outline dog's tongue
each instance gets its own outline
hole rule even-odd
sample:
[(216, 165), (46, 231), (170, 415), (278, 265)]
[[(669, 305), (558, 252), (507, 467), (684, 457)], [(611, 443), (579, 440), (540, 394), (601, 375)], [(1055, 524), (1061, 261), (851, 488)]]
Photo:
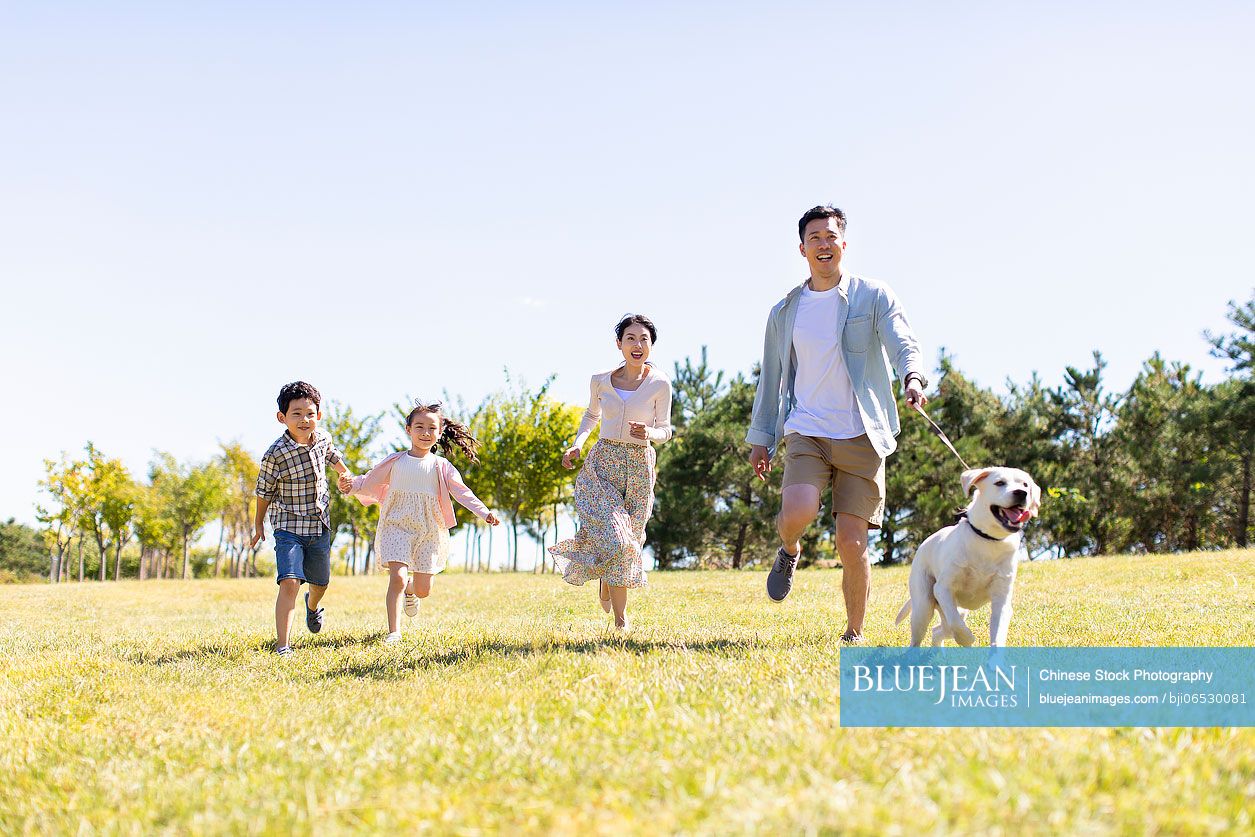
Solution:
[(1030, 515), (1026, 508), (1010, 507), (1005, 509), (1006, 516), (1010, 522), (1018, 524), (1022, 523), (1028, 520)]

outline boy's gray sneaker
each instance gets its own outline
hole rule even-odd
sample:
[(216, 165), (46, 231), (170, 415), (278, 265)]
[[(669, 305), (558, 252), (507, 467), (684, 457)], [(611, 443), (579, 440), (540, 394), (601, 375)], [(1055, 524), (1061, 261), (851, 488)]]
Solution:
[(790, 555), (781, 547), (778, 551), (772, 570), (768, 573), (767, 584), (767, 593), (770, 599), (775, 602), (782, 602), (790, 593), (793, 581), (793, 575), (799, 555)]
[(308, 592), (305, 592), (305, 599), (306, 622), (308, 630), (312, 633), (319, 633), (323, 626), (324, 616), (324, 608), (319, 608), (315, 611), (311, 611), (308, 606)]
[(293, 649), (289, 646), (285, 646), (275, 649), (275, 653), (282, 658), (287, 658), (293, 656)]

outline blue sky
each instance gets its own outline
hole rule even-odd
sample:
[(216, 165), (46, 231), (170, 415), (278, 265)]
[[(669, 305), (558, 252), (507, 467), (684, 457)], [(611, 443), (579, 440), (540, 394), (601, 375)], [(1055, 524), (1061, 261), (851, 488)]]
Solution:
[(453, 392), (473, 403), (504, 383), (503, 368), (534, 383), (556, 373), (555, 393), (576, 403), (586, 396), (588, 375), (615, 362), (610, 326), (628, 309), (650, 314), (661, 329), (655, 358), (665, 367), (707, 345), (716, 367), (747, 371), (758, 356), (767, 309), (806, 273), (796, 249), (796, 219), (807, 207), (832, 200), (850, 215), (848, 266), (895, 287), (932, 362), (944, 346), (965, 372), (991, 388), (1038, 373), (1051, 385), (1101, 348), (1113, 388), (1124, 388), (1154, 350), (1220, 379), (1200, 332), (1226, 329), (1225, 302), (1248, 297), (1253, 283), (1243, 244), (1252, 229), (1254, 14), (1249, 3), (819, 3), (791, 9), (768, 3), (290, 4), (0, 4), (0, 357), (6, 478), (0, 485), (0, 517), (31, 521), (43, 459), (92, 441), (142, 474), (155, 449), (189, 460), (211, 457), (219, 440), (240, 439), (260, 454), (278, 431), (272, 401), (279, 384), (302, 377), (361, 412), (380, 410), (407, 394)]

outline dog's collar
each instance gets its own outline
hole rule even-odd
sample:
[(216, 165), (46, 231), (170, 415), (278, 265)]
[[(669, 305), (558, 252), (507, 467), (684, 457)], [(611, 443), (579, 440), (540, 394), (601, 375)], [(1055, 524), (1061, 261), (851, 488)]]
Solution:
[(997, 541), (1001, 539), (989, 535), (981, 530), (973, 524), (966, 514), (963, 514), (959, 516), (967, 522), (971, 529), (984, 538), (993, 541)]

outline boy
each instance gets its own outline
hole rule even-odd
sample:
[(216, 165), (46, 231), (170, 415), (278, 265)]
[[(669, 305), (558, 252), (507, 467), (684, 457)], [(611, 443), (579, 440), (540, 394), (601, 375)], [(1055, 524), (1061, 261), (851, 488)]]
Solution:
[(268, 510), (274, 532), (278, 591), (275, 609), (276, 631), (276, 653), (285, 658), (293, 653), (289, 643), (290, 624), (301, 583), (309, 583), (309, 590), (305, 595), (306, 624), (311, 633), (319, 633), (324, 623), (324, 609), (318, 606), (330, 581), (330, 549), (332, 538), (329, 515), (330, 496), (325, 472), (329, 464), (344, 478), (349, 476), (341, 456), (328, 435), (318, 431), (321, 397), (316, 387), (299, 380), (282, 387), (279, 393), (277, 419), (287, 430), (263, 455), (256, 487), (257, 506), (252, 546), (265, 539), (264, 524)]

